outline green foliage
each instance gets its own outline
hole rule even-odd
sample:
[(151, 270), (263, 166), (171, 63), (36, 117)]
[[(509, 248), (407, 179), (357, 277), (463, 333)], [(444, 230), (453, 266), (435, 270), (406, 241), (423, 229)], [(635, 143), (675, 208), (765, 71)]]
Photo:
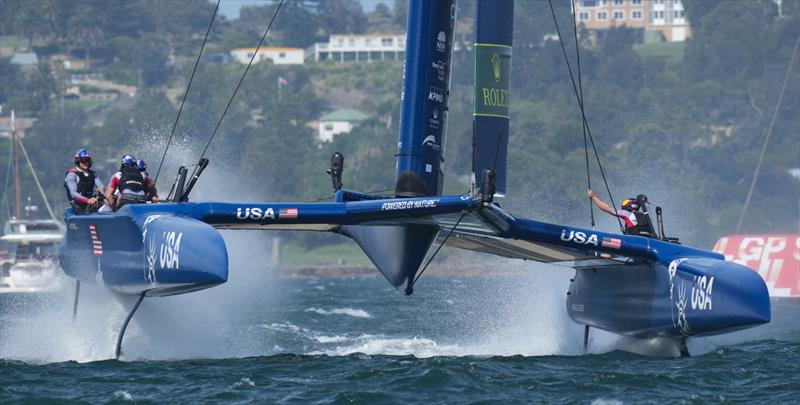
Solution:
[[(624, 28), (610, 29), (600, 46), (582, 43), (581, 58), (583, 92), (590, 128), (616, 200), (642, 192), (664, 207), (668, 231), (693, 244), (708, 246), (721, 234), (733, 232), (800, 28), (799, 2), (783, 2), (781, 18), (773, 1), (732, 2), (684, 0), (693, 35), (685, 44), (635, 44), (634, 31)], [(131, 0), (108, 7), (106, 2), (43, 0), (32, 2), (0, 0), (0, 34), (15, 36), (21, 44), (44, 44), (51, 52), (64, 52), (96, 63), (90, 69), (117, 83), (143, 87), (133, 99), (124, 94), (112, 102), (60, 102), (64, 74), (44, 54), (39, 67), (25, 72), (0, 57), (0, 102), (5, 116), (10, 109), (40, 118), (24, 140), (52, 202), (63, 208), (63, 175), (76, 149), (90, 146), (103, 181), (107, 181), (123, 152), (144, 157), (155, 171), (175, 117), (214, 6), (209, 2)], [(213, 199), (298, 201), (330, 196), (330, 182), (324, 171), (334, 150), (345, 153), (344, 184), (349, 189), (378, 192), (393, 189), (403, 63), (399, 60), (361, 64), (308, 63), (302, 66), (253, 65), (207, 152), (212, 162), (206, 175), (214, 180)], [(503, 206), (536, 219), (588, 226), (584, 140), (578, 107), (559, 43), (543, 39), (555, 31), (547, 3), (533, 1), (516, 2), (508, 182), (509, 195)], [(799, 61), (795, 66), (779, 111), (756, 193), (745, 222), (745, 231), (797, 231), (798, 186), (787, 170), (799, 167), (800, 99)], [(268, 45), (307, 47), (331, 34), (396, 31), (406, 24), (408, 1), (398, 0), (365, 16), (358, 1), (293, 0), (285, 4), (267, 40)], [(199, 157), (245, 67), (238, 63), (200, 63), (159, 182), (163, 186), (178, 164), (191, 164)], [(472, 114), (472, 53), (464, 51), (454, 53), (446, 149), (446, 192), (465, 192), (471, 164)], [(216, 20), (204, 54), (256, 46), (275, 10), (275, 1), (244, 8), (238, 21)], [(323, 114), (338, 108), (356, 108), (370, 116), (351, 132), (320, 145), (314, 124)], [(569, 2), (554, 2), (573, 70), (577, 67), (569, 23)], [(468, 33), (473, 22), (474, 2), (459, 3), (460, 29)], [(311, 247), (331, 243), (330, 237), (292, 236), (294, 246)], [(591, 161), (592, 185), (599, 195), (605, 195), (596, 162)], [(598, 215), (599, 227), (614, 230), (613, 219)], [(4, 148), (0, 153), (0, 168), (8, 164)], [(24, 189), (33, 190), (29, 179), (24, 178)]]

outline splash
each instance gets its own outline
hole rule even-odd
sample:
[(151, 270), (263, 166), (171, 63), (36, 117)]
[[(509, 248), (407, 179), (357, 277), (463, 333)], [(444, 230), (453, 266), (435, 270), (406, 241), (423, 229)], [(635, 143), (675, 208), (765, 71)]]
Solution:
[(310, 354), (314, 355), (323, 354), (331, 356), (345, 356), (358, 353), (370, 355), (382, 355), (401, 356), (412, 355), (418, 358), (424, 358), (440, 356), (464, 356), (465, 349), (454, 344), (440, 344), (431, 339), (417, 337), (405, 338), (375, 337), (366, 335), (352, 344), (327, 350), (313, 351)]
[(371, 318), (372, 316), (366, 311), (361, 309), (345, 308), (336, 308), (329, 310), (322, 309), (320, 308), (312, 307), (304, 310), (304, 312), (309, 312), (316, 313), (322, 315), (344, 315), (359, 318)]
[[(260, 336), (248, 333), (247, 322), (257, 312), (274, 305), (281, 295), (274, 287), (275, 279), (267, 264), (271, 261), (267, 253), (271, 241), (264, 233), (244, 232), (222, 232), (229, 252), (229, 281), (221, 286), (195, 293), (171, 297), (149, 297), (144, 300), (125, 334), (122, 359), (220, 358), (259, 355), (272, 352), (271, 346)], [(118, 332), (136, 298), (113, 294), (107, 290), (82, 283), (78, 316), (72, 321), (73, 280), (61, 275), (64, 279), (53, 293), (12, 298), (23, 302), (19, 305), (9, 305), (11, 298), (2, 297), (0, 340), (0, 358), (39, 363), (70, 361), (87, 362), (112, 358)], [(208, 171), (198, 185), (192, 197), (200, 200), (219, 199), (223, 194), (228, 200), (245, 199), (263, 199), (254, 190), (223, 171)], [(140, 133), (136, 143), (142, 147), (131, 150), (138, 157), (147, 159), (150, 170), (155, 170), (168, 134), (168, 128), (151, 128)], [(199, 154), (187, 134), (175, 139), (161, 175), (168, 179), (167, 170), (195, 160)]]

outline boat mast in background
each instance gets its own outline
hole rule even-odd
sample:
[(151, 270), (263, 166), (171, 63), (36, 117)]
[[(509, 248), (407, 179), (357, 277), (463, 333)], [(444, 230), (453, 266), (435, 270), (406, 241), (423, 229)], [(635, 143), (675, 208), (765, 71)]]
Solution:
[(17, 136), (15, 122), (15, 111), (12, 109), (11, 116), (12, 149), (13, 175), (15, 195), (15, 218), (17, 219), (21, 218), (20, 213), (20, 209), (21, 201), (20, 197), (19, 174), (19, 169), (17, 149)]

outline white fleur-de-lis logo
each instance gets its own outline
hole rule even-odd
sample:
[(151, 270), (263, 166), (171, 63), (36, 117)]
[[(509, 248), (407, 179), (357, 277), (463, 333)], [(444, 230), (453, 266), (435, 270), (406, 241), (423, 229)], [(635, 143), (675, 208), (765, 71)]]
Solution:
[(157, 258), (156, 242), (154, 237), (149, 237), (147, 245), (148, 252), (146, 256), (147, 264), (147, 270), (145, 278), (148, 283), (155, 287), (157, 284), (155, 269), (155, 265)]
[(678, 294), (678, 301), (676, 305), (678, 312), (677, 326), (680, 328), (681, 333), (685, 335), (689, 335), (692, 333), (688, 323), (688, 320), (686, 316), (686, 308), (687, 304), (686, 293), (686, 288), (681, 281), (681, 285)]

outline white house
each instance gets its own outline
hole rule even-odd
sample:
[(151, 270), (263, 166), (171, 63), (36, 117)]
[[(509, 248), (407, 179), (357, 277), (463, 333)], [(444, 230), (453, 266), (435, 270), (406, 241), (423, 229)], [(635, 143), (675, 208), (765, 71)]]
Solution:
[(384, 60), (404, 60), (406, 34), (365, 34), (363, 35), (330, 35), (328, 43), (316, 43), (313, 47), (314, 58), (316, 62), (328, 60), (332, 60), (336, 62)]
[[(266, 60), (274, 64), (304, 64), (304, 50), (300, 48), (268, 47), (263, 47), (258, 50), (258, 54), (252, 63), (257, 63)], [(243, 64), (249, 63), (255, 53), (257, 48), (239, 48), (231, 51), (230, 54), (233, 59)]]
[(353, 128), (369, 117), (365, 113), (352, 109), (340, 109), (327, 114), (320, 118), (319, 123), (319, 139), (324, 142), (328, 142), (332, 141), (333, 137), (339, 134), (351, 132)]

